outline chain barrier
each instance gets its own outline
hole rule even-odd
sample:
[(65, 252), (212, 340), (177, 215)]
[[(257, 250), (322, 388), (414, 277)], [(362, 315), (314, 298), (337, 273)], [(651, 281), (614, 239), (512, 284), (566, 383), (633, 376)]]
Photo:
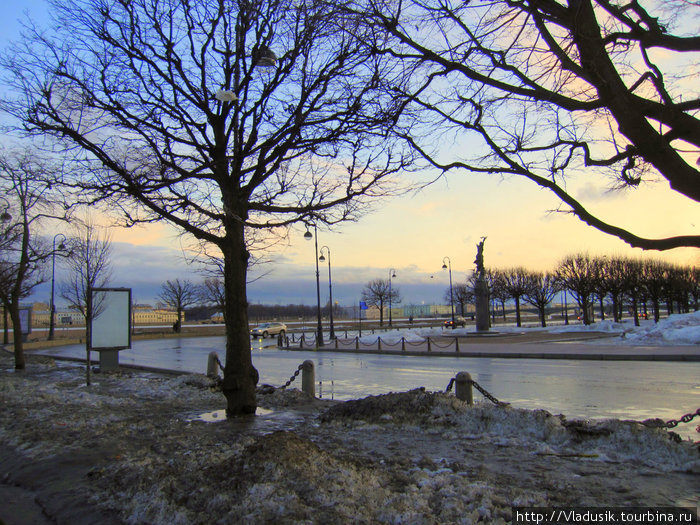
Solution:
[(299, 375), (303, 367), (303, 364), (300, 364), (297, 369), (287, 382), (282, 386), (281, 385), (280, 389), (286, 389)]
[[(480, 385), (474, 380), (469, 380), (469, 383), (477, 389), (484, 397), (498, 406), (508, 406), (509, 403), (499, 401), (499, 400), (487, 391)], [(456, 377), (452, 377), (450, 381), (446, 388), (445, 392), (447, 393), (451, 392), (456, 381)]]
[(216, 361), (220, 370), (223, 372), (225, 368), (223, 364), (221, 362), (217, 354), (215, 357), (215, 359)]
[(506, 406), (510, 404), (500, 401), (487, 391), (475, 381), (471, 380), (471, 384), (485, 397), (496, 405), (499, 406)]
[[(671, 429), (677, 427), (681, 423), (688, 423), (692, 421), (696, 416), (700, 416), (700, 408), (698, 408), (695, 413), (689, 413), (684, 415), (678, 420), (672, 419), (666, 422), (659, 419), (654, 420), (654, 419), (641, 422), (644, 426), (655, 428), (660, 428)], [(696, 430), (700, 433), (700, 426), (698, 426)]]

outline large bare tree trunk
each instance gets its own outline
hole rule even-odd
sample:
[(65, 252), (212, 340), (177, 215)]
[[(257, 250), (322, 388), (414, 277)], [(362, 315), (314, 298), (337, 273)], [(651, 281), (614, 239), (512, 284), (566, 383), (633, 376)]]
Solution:
[(248, 306), (246, 292), (246, 280), (248, 259), (249, 255), (246, 248), (242, 224), (235, 223), (228, 226), (226, 241), (222, 247), (225, 262), (224, 267), (224, 276), (225, 296), (224, 315), (226, 326), (226, 358), (222, 391), (227, 400), (227, 416), (255, 413), (256, 407), (255, 389), (259, 376), (252, 363), (250, 340), (248, 329)]
[(13, 298), (13, 300), (10, 308), (10, 312), (13, 328), (13, 341), (15, 364), (15, 369), (20, 370), (25, 369), (25, 357), (23, 349), (23, 343), (22, 330), (19, 312), (19, 302)]

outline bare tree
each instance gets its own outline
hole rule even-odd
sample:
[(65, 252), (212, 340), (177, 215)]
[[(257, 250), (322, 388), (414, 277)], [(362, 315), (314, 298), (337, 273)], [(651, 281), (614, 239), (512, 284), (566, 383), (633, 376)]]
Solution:
[(53, 137), (57, 146), (77, 164), (65, 181), (77, 190), (75, 197), (122, 210), (125, 224), (165, 219), (193, 238), (216, 247), (224, 260), (225, 314), (227, 328), (226, 359), (222, 390), (227, 399), (227, 414), (254, 413), (257, 373), (252, 364), (248, 329), (246, 280), (249, 258), (245, 229), (284, 229), (300, 221), (330, 225), (360, 217), (370, 199), (391, 192), (390, 178), (411, 161), (387, 135), (402, 108), (392, 97), (382, 97), (381, 84), (396, 77), (377, 54), (360, 44), (367, 31), (330, 4), (316, 0), (270, 0), (226, 2), (219, 0), (152, 2), (145, 0), (107, 3), (98, 0), (50, 1), (55, 24), (53, 38), (29, 30), (22, 46), (16, 46), (2, 59), (10, 92), (20, 94), (15, 100), (4, 100), (1, 107), (22, 121), (25, 132)]
[(552, 302), (559, 291), (558, 280), (556, 275), (552, 273), (530, 272), (526, 275), (529, 283), (525, 288), (526, 290), (522, 298), (528, 303), (537, 308), (541, 326), (546, 328), (546, 308)]
[(587, 254), (578, 254), (565, 257), (559, 264), (556, 272), (558, 281), (569, 290), (573, 295), (582, 311), (583, 321), (586, 325), (591, 324), (593, 320), (591, 316), (592, 310), (592, 299), (595, 293), (596, 271), (592, 258)]
[(395, 286), (391, 286), (389, 279), (376, 279), (367, 283), (362, 291), (361, 298), (370, 306), (374, 306), (379, 309), (380, 317), (380, 325), (383, 325), (384, 305), (390, 302), (392, 305), (400, 303), (402, 299), (400, 293), (399, 288)]
[[(457, 0), (408, 0), (396, 3), (379, 0), (348, 0), (344, 3), (368, 25), (382, 28), (368, 46), (403, 62), (408, 81), (393, 88), (415, 111), (407, 111), (396, 129), (432, 167), (443, 173), (453, 170), (523, 177), (552, 192), (562, 201), (562, 209), (601, 231), (617, 237), (637, 248), (665, 250), (683, 246), (700, 247), (700, 234), (682, 234), (683, 223), (675, 225), (679, 235), (663, 238), (648, 238), (608, 221), (567, 188), (567, 180), (580, 173), (602, 192), (610, 188), (632, 188), (659, 178), (694, 204), (700, 201), (700, 174), (697, 163), (700, 152), (699, 90), (687, 87), (700, 70), (696, 56), (700, 46), (698, 34), (683, 35), (683, 22), (697, 13), (698, 2), (675, 2), (673, 9), (665, 9), (663, 1), (644, 6), (636, 0), (496, 0), (482, 3)], [(452, 149), (460, 153), (447, 156), (437, 144), (468, 140), (469, 147)], [(674, 27), (670, 12), (679, 23)]]
[(225, 316), (226, 309), (225, 308), (225, 289), (223, 279), (214, 277), (206, 277), (200, 288), (200, 299), (202, 302), (216, 306), (221, 313)]
[(657, 324), (660, 319), (660, 308), (661, 302), (664, 296), (665, 287), (667, 286), (666, 278), (667, 274), (668, 264), (660, 261), (649, 260), (642, 263), (642, 284), (651, 303), (654, 311), (654, 319)]
[(73, 235), (68, 238), (66, 242), (69, 253), (64, 264), (70, 273), (68, 279), (60, 285), (59, 294), (68, 303), (69, 307), (81, 313), (85, 319), (87, 331), (87, 340), (90, 341), (90, 321), (101, 313), (102, 305), (99, 301), (95, 302), (89, 300), (90, 289), (107, 287), (112, 276), (111, 263), (112, 246), (110, 233), (106, 231), (102, 232), (89, 215), (83, 220), (75, 220)]
[(37, 160), (36, 152), (29, 150), (0, 153), (0, 190), (5, 206), (0, 217), (0, 298), (12, 322), (13, 328), (15, 369), (25, 369), (25, 362), (20, 314), (20, 300), (28, 296), (37, 285), (45, 281), (44, 266), (52, 254), (51, 247), (36, 233), (46, 219), (56, 219), (54, 201), (50, 196), (51, 180), (55, 168)]
[[(487, 273), (487, 279), (489, 283), (489, 289), (491, 297), (500, 302), (502, 307), (502, 313), (503, 321), (506, 322), (506, 314), (505, 303), (510, 297), (510, 295), (506, 288), (504, 276), (500, 270), (494, 269), (490, 269)], [(492, 315), (492, 319), (495, 323), (495, 306)]]
[(448, 287), (443, 296), (443, 300), (449, 303), (452, 300), (458, 304), (460, 308), (460, 315), (464, 317), (466, 310), (466, 304), (474, 304), (474, 293), (472, 287), (464, 284), (458, 284), (453, 286), (451, 295)]
[(175, 332), (180, 332), (183, 319), (183, 313), (184, 309), (198, 302), (201, 296), (200, 288), (188, 280), (183, 280), (175, 279), (174, 281), (168, 280), (162, 285), (159, 298), (166, 306), (177, 309), (177, 320), (174, 326)]
[(504, 288), (510, 297), (515, 301), (516, 315), (516, 326), (521, 328), (521, 322), (520, 301), (522, 297), (528, 293), (531, 285), (533, 284), (528, 271), (522, 267), (518, 267), (500, 271)]

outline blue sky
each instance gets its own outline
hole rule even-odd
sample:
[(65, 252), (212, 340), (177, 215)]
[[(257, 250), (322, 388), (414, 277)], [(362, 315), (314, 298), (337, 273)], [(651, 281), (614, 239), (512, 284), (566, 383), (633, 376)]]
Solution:
[[(319, 247), (326, 245), (331, 248), (334, 299), (344, 305), (352, 305), (359, 299), (363, 285), (376, 278), (387, 278), (390, 268), (397, 270), (394, 285), (401, 289), (405, 304), (440, 302), (448, 285), (447, 272), (441, 271), (443, 257), (451, 258), (454, 283), (463, 282), (473, 267), (477, 241), (486, 235), (485, 260), (488, 267), (523, 266), (538, 270), (553, 269), (561, 258), (574, 252), (656, 257), (682, 264), (700, 264), (697, 250), (681, 249), (663, 253), (645, 254), (591, 228), (569, 215), (549, 212), (559, 206), (556, 198), (527, 181), (454, 172), (417, 195), (407, 195), (377, 204), (376, 210), (357, 223), (343, 225), (333, 232), (319, 231)], [(682, 233), (695, 234), (700, 226), (696, 205), (670, 191), (665, 183), (653, 183), (637, 190), (615, 193), (596, 185), (583, 173), (569, 181), (568, 188), (575, 196), (587, 198), (592, 210), (637, 233), (650, 236), (663, 236)], [(202, 278), (193, 266), (185, 263), (178, 233), (164, 225), (154, 225), (146, 229), (114, 230), (114, 285), (133, 287), (136, 302), (152, 302), (165, 279), (186, 278), (197, 281)], [(249, 285), (249, 302), (315, 304), (315, 260), (313, 244), (303, 240), (303, 229), (291, 233), (287, 244), (276, 248), (268, 257), (275, 262), (265, 267), (267, 276)], [(20, 1), (0, 4), (0, 47), (4, 46), (19, 33), (18, 19), (26, 8), (32, 18), (43, 24), (47, 18), (42, 0)], [(327, 265), (321, 264), (321, 300), (326, 302), (328, 285)], [(48, 284), (35, 293), (36, 300), (49, 300)]]

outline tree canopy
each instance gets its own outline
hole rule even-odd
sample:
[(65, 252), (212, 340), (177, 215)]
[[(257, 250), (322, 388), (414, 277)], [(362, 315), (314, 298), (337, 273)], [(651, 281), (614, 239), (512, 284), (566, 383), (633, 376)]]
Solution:
[[(368, 24), (382, 27), (386, 33), (370, 44), (377, 52), (402, 62), (408, 82), (386, 86), (408, 102), (398, 131), (431, 167), (443, 173), (461, 169), (469, 172), (524, 177), (554, 193), (563, 203), (561, 211), (575, 214), (581, 220), (638, 248), (662, 250), (685, 246), (700, 247), (700, 235), (682, 233), (683, 224), (675, 224), (678, 234), (667, 238), (649, 238), (608, 221), (570, 190), (570, 181), (579, 174), (599, 187), (633, 188), (655, 179), (665, 180), (672, 189), (696, 203), (700, 200), (700, 92), (698, 84), (700, 41), (696, 25), (686, 21), (698, 16), (698, 2), (658, 2), (647, 8), (636, 0), (496, 0), (475, 2), (451, 0), (409, 0), (398, 2), (379, 0), (350, 0), (345, 4)], [(458, 143), (462, 147), (445, 152), (444, 143)]]

